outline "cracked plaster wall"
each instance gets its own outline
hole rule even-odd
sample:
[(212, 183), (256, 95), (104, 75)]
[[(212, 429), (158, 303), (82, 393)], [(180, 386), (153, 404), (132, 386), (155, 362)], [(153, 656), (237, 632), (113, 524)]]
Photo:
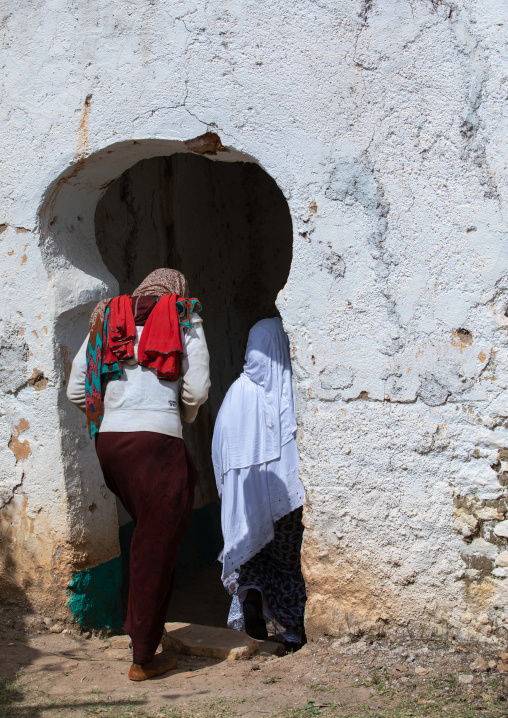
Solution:
[[(26, 498), (25, 512), (39, 541), (33, 560), (47, 584), (54, 571), (44, 568), (71, 549), (67, 457), (61, 450), (58, 399), (72, 347), (56, 346), (58, 322), (82, 320), (83, 307), (116, 287), (93, 246), (93, 210), (106, 185), (137, 160), (183, 149), (182, 141), (213, 129), (234, 152), (216, 159), (254, 158), (275, 179), (288, 201), (294, 228), (293, 265), (278, 304), (291, 339), (297, 396), (302, 475), (307, 491), (304, 567), (309, 589), (308, 634), (421, 629), (421, 625), (505, 639), (506, 580), (501, 572), (506, 538), (498, 535), (504, 518), (507, 382), (506, 118), (501, 104), (506, 96), (506, 9), (485, 0), (426, 0), (259, 2), (94, 2), (81, 5), (55, 0), (50, 3), (21, 2), (2, 17), (2, 175), (2, 330), (19, 327), (28, 350), (21, 388), (3, 388), (1, 428), (5, 497)], [(117, 550), (105, 528), (100, 549), (86, 538), (89, 517), (80, 509), (76, 520), (84, 532), (82, 562), (105, 559)], [(76, 459), (75, 475), (98, 499), (103, 527), (112, 510), (106, 499), (100, 500), (100, 479), (83, 473), (83, 459)], [(17, 439), (29, 442), (31, 454), (14, 464), (8, 444), (23, 418), (30, 425)], [(66, 428), (69, 441), (84, 442), (76, 418)], [(43, 392), (27, 383), (36, 369), (48, 380)], [(38, 212), (44, 196), (44, 222), (38, 224)], [(132, 140), (153, 140), (133, 147)]]

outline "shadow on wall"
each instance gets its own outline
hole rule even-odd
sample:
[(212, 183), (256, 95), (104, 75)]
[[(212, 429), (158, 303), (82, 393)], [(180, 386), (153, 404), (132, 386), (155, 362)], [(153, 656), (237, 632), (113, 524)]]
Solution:
[[(26, 515), (26, 497), (15, 494), (10, 502), (4, 506), (0, 518), (0, 532), (2, 543), (0, 593), (0, 616), (2, 627), (2, 642), (4, 646), (2, 668), (0, 679), (0, 704), (5, 712), (0, 709), (1, 715), (25, 715), (23, 707), (17, 710), (16, 704), (26, 701), (27, 695), (18, 683), (20, 667), (26, 668), (37, 658), (39, 651), (31, 645), (30, 629), (41, 628), (42, 622), (27, 596), (27, 592), (32, 588), (31, 581), (26, 576), (18, 559), (23, 557), (20, 549), (30, 532), (30, 520)], [(39, 713), (35, 711), (34, 718)]]
[[(113, 555), (110, 540), (101, 540), (103, 522), (107, 522), (116, 533), (116, 503), (106, 486), (96, 457), (94, 443), (90, 438), (86, 428), (86, 416), (68, 400), (65, 391), (58, 393), (58, 408), (61, 422), (60, 439), (67, 497), (67, 512), (71, 540), (72, 562), (74, 571), (71, 581), (68, 583), (68, 605), (74, 618), (83, 626), (99, 629), (105, 627), (119, 631), (123, 623), (123, 614), (120, 600), (121, 558), (118, 555)], [(95, 304), (94, 302), (78, 307), (59, 316), (54, 330), (58, 338), (59, 356), (56, 356), (63, 389), (66, 391), (72, 360), (87, 335), (89, 318)], [(96, 536), (93, 566), (89, 560), (90, 536)], [(113, 554), (118, 554), (116, 541), (113, 547)], [(98, 492), (101, 500), (97, 499)]]
[(198, 296), (202, 303), (205, 330), (211, 358), (211, 385), (209, 401), (201, 408), (195, 423), (184, 427), (184, 436), (199, 470), (200, 479), (197, 489), (194, 521), (182, 547), (178, 568), (178, 580), (189, 578), (198, 570), (214, 561), (221, 547), (220, 515), (211, 460), (211, 442), (214, 421), (227, 389), (241, 372), (248, 331), (255, 322), (264, 317), (274, 315), (276, 297), (287, 281), (292, 257), (292, 225), (286, 200), (272, 178), (257, 165), (249, 163), (216, 163), (203, 157), (186, 154), (175, 154), (169, 157), (156, 157), (139, 162), (121, 175), (109, 188), (97, 206), (95, 225), (97, 245), (107, 268), (118, 281), (120, 293), (130, 293), (154, 269), (161, 266), (173, 267), (183, 272), (189, 281), (191, 296)]

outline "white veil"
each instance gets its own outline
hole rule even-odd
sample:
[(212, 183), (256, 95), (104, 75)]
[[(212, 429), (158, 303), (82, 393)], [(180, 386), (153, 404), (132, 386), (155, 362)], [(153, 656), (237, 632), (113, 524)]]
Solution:
[(299, 477), (299, 461), (296, 440), (296, 423), (288, 338), (283, 329), (281, 319), (263, 319), (251, 329), (247, 346), (243, 374), (231, 386), (225, 398), (216, 421), (212, 443), (212, 457), (218, 491), (222, 499), (221, 517), (224, 540), (223, 565), (223, 579), (259, 552), (274, 536), (274, 523), (303, 504), (304, 490)]
[(263, 319), (255, 324), (250, 331), (246, 350), (243, 374), (230, 388), (223, 402), (216, 421), (212, 445), (212, 457), (217, 484), (220, 495), (223, 475), (231, 469), (238, 469), (273, 461), (281, 457), (281, 447), (293, 438), (297, 427), (296, 422), (288, 339), (279, 318)]

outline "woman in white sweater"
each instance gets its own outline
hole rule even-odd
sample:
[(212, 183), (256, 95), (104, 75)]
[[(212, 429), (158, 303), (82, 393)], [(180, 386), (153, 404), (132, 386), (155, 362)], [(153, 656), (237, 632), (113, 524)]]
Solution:
[(197, 472), (182, 439), (182, 417), (187, 423), (195, 420), (199, 407), (207, 400), (209, 385), (209, 359), (198, 300), (189, 299), (186, 278), (176, 270), (160, 269), (149, 275), (130, 297), (125, 295), (100, 302), (92, 314), (90, 331), (74, 360), (67, 391), (68, 398), (86, 412), (90, 435), (96, 439), (96, 449), (107, 486), (118, 496), (135, 522), (130, 559), (130, 584), (127, 616), (124, 629), (131, 637), (133, 645), (133, 662), (128, 677), (138, 682), (175, 668), (176, 660), (155, 652), (161, 638), (171, 594), (174, 568), (180, 545), (190, 523)]

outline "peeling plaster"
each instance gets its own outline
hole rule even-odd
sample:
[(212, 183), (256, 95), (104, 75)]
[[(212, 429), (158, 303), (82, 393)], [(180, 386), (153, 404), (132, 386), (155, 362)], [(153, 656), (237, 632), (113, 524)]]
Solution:
[(47, 378), (44, 376), (43, 372), (35, 368), (32, 374), (27, 381), (28, 385), (32, 387), (37, 391), (43, 391), (47, 388), (48, 382)]
[(13, 453), (16, 459), (16, 462), (26, 460), (30, 454), (30, 445), (28, 440), (20, 440), (19, 438), (20, 434), (30, 428), (29, 423), (27, 419), (22, 419), (18, 424), (14, 426), (10, 441), (8, 446)]

